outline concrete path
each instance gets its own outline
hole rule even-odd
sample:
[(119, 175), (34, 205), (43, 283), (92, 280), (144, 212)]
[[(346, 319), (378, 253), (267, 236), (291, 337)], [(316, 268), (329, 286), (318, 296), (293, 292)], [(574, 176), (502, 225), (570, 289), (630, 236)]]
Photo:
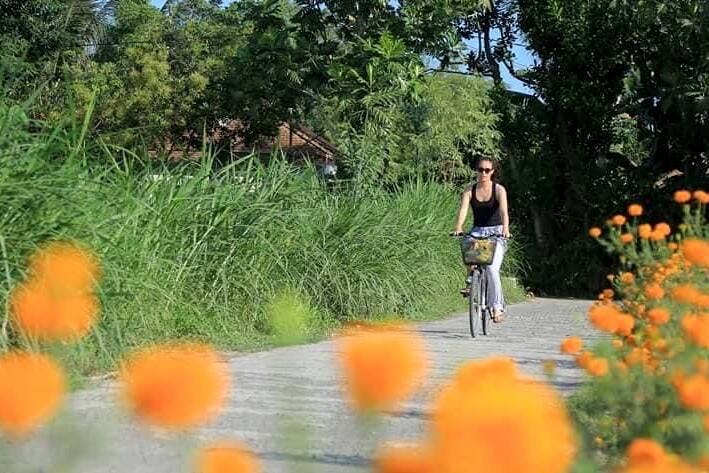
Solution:
[[(426, 387), (398, 415), (385, 417), (378, 424), (365, 424), (353, 417), (341, 394), (333, 343), (329, 341), (231, 357), (229, 364), (233, 379), (233, 388), (228, 405), (217, 421), (186, 438), (175, 438), (153, 433), (131, 422), (114, 409), (115, 390), (109, 382), (73, 395), (68, 412), (53, 428), (28, 444), (12, 446), (0, 460), (0, 471), (96, 473), (164, 473), (190, 472), (192, 453), (199, 442), (211, 439), (236, 439), (244, 442), (260, 456), (267, 472), (319, 472), (336, 473), (368, 471), (368, 462), (375, 445), (386, 440), (420, 439), (424, 430), (427, 401), (439, 384), (448, 378), (459, 364), (468, 360), (503, 354), (514, 358), (522, 371), (537, 377), (542, 377), (544, 360), (554, 360), (557, 366), (554, 384), (561, 393), (567, 394), (580, 384), (583, 376), (570, 359), (558, 353), (559, 341), (570, 335), (579, 335), (590, 341), (598, 336), (586, 323), (587, 301), (537, 299), (510, 307), (505, 323), (492, 325), (492, 334), (472, 340), (468, 334), (467, 315), (460, 315), (438, 321), (422, 323), (417, 326), (425, 338), (433, 363)], [(83, 459), (79, 464), (67, 460), (78, 455)]]

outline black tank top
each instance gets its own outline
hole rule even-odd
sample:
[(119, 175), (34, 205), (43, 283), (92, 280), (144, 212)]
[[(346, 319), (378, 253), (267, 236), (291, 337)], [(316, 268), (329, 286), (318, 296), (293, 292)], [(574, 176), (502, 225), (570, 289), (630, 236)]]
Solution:
[(476, 194), (477, 183), (472, 189), (471, 204), (473, 215), (473, 225), (479, 227), (485, 227), (502, 225), (502, 220), (499, 209), (499, 203), (496, 197), (496, 183), (493, 182), (492, 189), (492, 196), (488, 201), (482, 202), (478, 201)]

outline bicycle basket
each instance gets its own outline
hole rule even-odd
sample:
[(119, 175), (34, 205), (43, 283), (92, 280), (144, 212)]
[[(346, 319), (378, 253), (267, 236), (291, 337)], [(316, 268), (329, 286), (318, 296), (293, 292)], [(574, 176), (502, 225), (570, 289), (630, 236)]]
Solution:
[(466, 238), (461, 241), (461, 245), (463, 260), (465, 264), (470, 265), (474, 264), (479, 265), (487, 265), (491, 264), (494, 256), (496, 245), (496, 241), (489, 239), (484, 239)]

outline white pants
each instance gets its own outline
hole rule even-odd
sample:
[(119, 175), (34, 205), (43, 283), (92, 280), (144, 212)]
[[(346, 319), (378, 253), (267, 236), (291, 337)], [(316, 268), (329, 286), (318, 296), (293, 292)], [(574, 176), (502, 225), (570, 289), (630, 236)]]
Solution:
[[(494, 311), (504, 311), (505, 304), (500, 275), (500, 270), (504, 255), (507, 248), (507, 241), (503, 238), (497, 238), (495, 251), (493, 258), (492, 263), (486, 267), (488, 285), (487, 288), (487, 305), (492, 307)], [(503, 235), (503, 226), (480, 227), (473, 226), (470, 232), (474, 237), (487, 237), (491, 235)]]

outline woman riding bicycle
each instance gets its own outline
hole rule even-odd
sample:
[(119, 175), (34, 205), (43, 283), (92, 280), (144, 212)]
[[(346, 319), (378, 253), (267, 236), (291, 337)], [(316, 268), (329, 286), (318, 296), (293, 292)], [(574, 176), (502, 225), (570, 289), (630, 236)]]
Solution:
[[(510, 237), (509, 226), (509, 220), (506, 189), (497, 182), (497, 161), (484, 157), (477, 160), (475, 167), (477, 177), (477, 181), (462, 193), (455, 229), (455, 234), (462, 234), (469, 207), (473, 210), (473, 226), (470, 233), (473, 237), (488, 237), (492, 235), (505, 237), (498, 240), (493, 258), (492, 263), (486, 267), (488, 282), (489, 280), (487, 299), (493, 309), (493, 320), (501, 323), (505, 307), (500, 276), (500, 270), (507, 244), (506, 239)], [(460, 291), (465, 293), (469, 289), (464, 289)]]

